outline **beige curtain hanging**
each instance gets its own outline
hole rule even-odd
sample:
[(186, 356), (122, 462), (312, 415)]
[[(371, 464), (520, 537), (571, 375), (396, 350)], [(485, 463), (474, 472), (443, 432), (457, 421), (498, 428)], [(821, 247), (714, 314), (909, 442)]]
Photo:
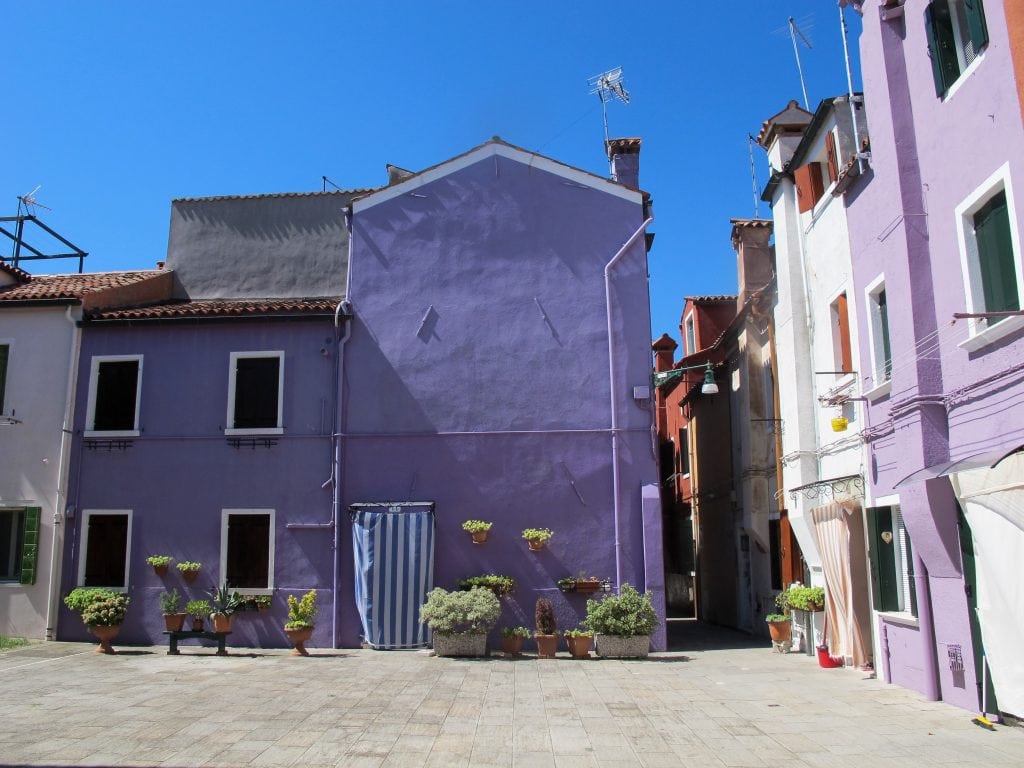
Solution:
[(860, 505), (854, 501), (835, 502), (814, 508), (810, 512), (821, 557), (826, 587), (826, 617), (828, 624), (828, 643), (830, 656), (851, 658), (853, 665), (859, 667), (871, 658), (864, 640), (869, 634), (866, 570), (866, 557), (864, 551), (863, 522)]

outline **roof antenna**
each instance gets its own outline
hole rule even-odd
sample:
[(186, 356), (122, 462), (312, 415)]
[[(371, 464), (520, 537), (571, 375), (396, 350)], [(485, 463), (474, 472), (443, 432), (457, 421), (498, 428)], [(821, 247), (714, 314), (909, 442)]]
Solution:
[(755, 167), (753, 146), (756, 139), (748, 132), (748, 149), (750, 161), (750, 167), (752, 182), (752, 188), (754, 204), (754, 219), (759, 219), (759, 200), (757, 182)]
[[(630, 97), (624, 86), (622, 68), (617, 67), (589, 79), (588, 84), (591, 89), (589, 93), (599, 95), (602, 104), (605, 144), (606, 149), (609, 139), (609, 134), (607, 112), (607, 104), (609, 100), (616, 99), (628, 105), (630, 101)], [(611, 160), (609, 166), (611, 171)]]
[(804, 34), (797, 26), (794, 19), (791, 15), (788, 20), (789, 31), (793, 47), (797, 65), (804, 99), (805, 108), (810, 112), (810, 107), (805, 84), (804, 76), (801, 63), (797, 41), (798, 36), (810, 51), (812, 45)]
[(345, 191), (342, 188), (329, 179), (326, 175), (322, 175), (323, 187), (323, 191), (326, 192), (328, 184), (329, 184), (337, 190), (340, 191)]

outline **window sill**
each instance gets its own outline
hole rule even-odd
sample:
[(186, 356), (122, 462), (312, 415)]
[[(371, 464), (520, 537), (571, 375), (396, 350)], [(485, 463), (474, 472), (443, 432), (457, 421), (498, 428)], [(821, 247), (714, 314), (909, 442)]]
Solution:
[(33, 585), (22, 585), (19, 580), (15, 579), (11, 580), (6, 579), (4, 580), (0, 580), (0, 589), (4, 588), (23, 587), (28, 587)]
[(957, 345), (968, 352), (973, 352), (1024, 328), (1024, 316), (1008, 317), (995, 325), (987, 327), (983, 330), (976, 333)]
[(987, 48), (978, 54), (968, 67), (963, 71), (957, 79), (941, 97), (942, 103), (948, 103), (966, 81), (980, 65), (984, 58)]
[(85, 430), (83, 436), (86, 438), (128, 438), (141, 436), (139, 430)]
[(233, 590), (243, 597), (250, 596), (273, 596), (276, 591), (272, 588), (258, 588), (246, 587), (244, 588), (238, 588)]
[(249, 436), (272, 435), (283, 435), (284, 429), (280, 427), (268, 428), (250, 428), (240, 429), (230, 428), (224, 430), (225, 436)]
[(877, 386), (864, 392), (863, 395), (867, 400), (873, 402), (891, 393), (892, 383), (890, 378)]
[(886, 623), (900, 625), (916, 629), (919, 628), (919, 619), (912, 614), (905, 612), (878, 612), (878, 616)]
[(129, 590), (128, 586), (121, 587), (103, 586), (94, 585), (88, 586), (81, 584), (77, 584), (76, 586), (83, 589), (102, 589), (121, 594), (127, 594)]

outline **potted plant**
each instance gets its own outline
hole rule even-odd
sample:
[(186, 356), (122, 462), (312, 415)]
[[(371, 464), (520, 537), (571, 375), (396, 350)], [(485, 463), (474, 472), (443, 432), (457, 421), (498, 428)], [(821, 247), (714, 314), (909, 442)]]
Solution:
[(163, 576), (167, 573), (168, 567), (173, 557), (166, 555), (154, 555), (146, 558), (146, 563), (153, 567), (155, 574), (159, 576)]
[(64, 600), (66, 607), (79, 613), (88, 630), (100, 640), (96, 653), (115, 654), (111, 641), (117, 635), (124, 620), (130, 600), (126, 595), (102, 588), (75, 588)]
[(256, 595), (252, 598), (258, 612), (262, 613), (266, 613), (270, 611), (272, 604), (272, 595)]
[(303, 656), (309, 655), (303, 644), (311, 638), (314, 627), (314, 620), (318, 610), (316, 603), (317, 590), (312, 589), (300, 598), (290, 595), (286, 596), (289, 609), (288, 621), (284, 626), (285, 633), (294, 647), (292, 655)]
[(585, 594), (591, 594), (604, 588), (606, 582), (596, 577), (587, 575), (582, 569), (577, 577), (568, 576), (558, 580), (558, 584), (563, 592), (575, 592)]
[(619, 658), (642, 658), (648, 656), (650, 644), (650, 635), (658, 624), (658, 617), (653, 607), (651, 592), (642, 594), (630, 585), (623, 583), (618, 595), (609, 595), (599, 600), (589, 599), (587, 603), (587, 616), (582, 624), (595, 633), (597, 656)]
[(823, 610), (824, 606), (825, 592), (823, 587), (807, 587), (797, 583), (791, 586), (787, 592), (787, 597), (788, 605), (797, 610), (801, 610), (809, 612), (814, 612)]
[(496, 596), (501, 597), (509, 594), (515, 590), (515, 582), (513, 578), (497, 574), (490, 573), (466, 578), (457, 581), (457, 585), (460, 590), (469, 590), (475, 587), (479, 587), (490, 589)]
[(182, 575), (186, 582), (190, 583), (194, 582), (201, 568), (201, 563), (192, 561), (185, 561), (177, 563), (176, 567)]
[(539, 658), (555, 658), (558, 644), (557, 627), (553, 606), (550, 600), (546, 598), (538, 598), (535, 605), (535, 625), (536, 631), (534, 635), (537, 646)]
[(186, 614), (192, 617), (191, 626), (193, 631), (203, 631), (204, 618), (210, 614), (211, 608), (209, 602), (202, 600), (194, 600), (187, 603), (185, 607)]
[(474, 544), (480, 544), (486, 542), (488, 537), (488, 533), (494, 523), (484, 521), (471, 519), (462, 522), (462, 528), (471, 534), (471, 537)]
[(186, 617), (185, 613), (180, 612), (180, 595), (175, 587), (171, 592), (162, 592), (159, 596), (161, 609), (165, 623), (165, 627), (168, 632), (176, 632), (181, 631)]
[(476, 587), (466, 591), (449, 592), (438, 587), (431, 591), (420, 611), (420, 620), (432, 630), (434, 653), (439, 656), (485, 656), (487, 651), (487, 633), (498, 621), (501, 611), (500, 601), (490, 590)]
[(237, 592), (232, 592), (226, 583), (220, 587), (211, 589), (209, 593), (211, 606), (211, 618), (213, 625), (213, 631), (219, 633), (226, 633), (231, 632), (231, 623), (233, 615), (239, 608), (240, 600)]
[(789, 594), (786, 590), (776, 594), (775, 603), (780, 612), (766, 615), (765, 618), (775, 650), (781, 653), (786, 653), (790, 650), (792, 629), (789, 615)]
[(518, 626), (516, 627), (506, 627), (501, 629), (501, 645), (503, 653), (507, 656), (517, 656), (521, 655), (522, 647), (525, 639), (531, 636), (531, 631), (526, 627)]
[(526, 540), (531, 551), (539, 551), (545, 548), (546, 544), (552, 538), (553, 533), (550, 529), (544, 528), (525, 528), (522, 533), (522, 537)]
[(593, 632), (585, 629), (573, 629), (564, 632), (569, 651), (572, 657), (578, 659), (586, 659), (590, 657), (590, 650), (593, 639)]

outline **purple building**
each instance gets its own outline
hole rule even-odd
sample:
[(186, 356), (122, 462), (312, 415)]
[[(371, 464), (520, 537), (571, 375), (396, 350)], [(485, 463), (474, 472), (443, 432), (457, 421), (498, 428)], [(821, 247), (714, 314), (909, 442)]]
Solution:
[(1024, 27), (1021, 8), (995, 0), (912, 0), (855, 4), (864, 17), (861, 53), (870, 138), (870, 166), (860, 187), (847, 195), (860, 342), (860, 381), (867, 412), (868, 543), (876, 573), (874, 595), (876, 664), (887, 680), (974, 711), (982, 707), (982, 648), (988, 660), (987, 710), (1024, 714), (1024, 676), (1016, 647), (1024, 633), (1024, 593), (1020, 588), (1019, 564), (1024, 556), (1024, 459), (1019, 451), (1024, 438), (1024, 322), (1020, 312), (1024, 283), (1020, 237), (1024, 209), (1017, 211), (1015, 197), (1024, 184), (1024, 136), (1018, 76)]

